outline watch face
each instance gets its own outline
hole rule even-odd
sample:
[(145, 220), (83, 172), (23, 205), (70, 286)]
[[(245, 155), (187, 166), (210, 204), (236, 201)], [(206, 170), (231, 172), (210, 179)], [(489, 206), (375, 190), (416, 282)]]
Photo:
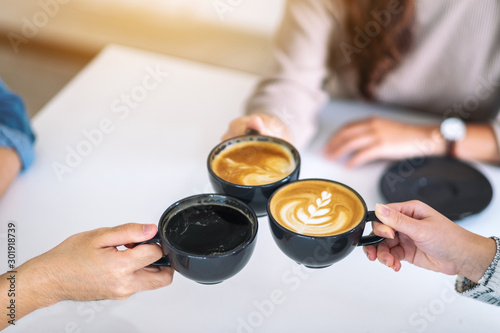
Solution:
[(441, 125), (441, 133), (446, 140), (451, 141), (456, 141), (461, 140), (465, 137), (466, 131), (466, 125), (461, 119), (457, 118), (448, 118), (443, 121)]

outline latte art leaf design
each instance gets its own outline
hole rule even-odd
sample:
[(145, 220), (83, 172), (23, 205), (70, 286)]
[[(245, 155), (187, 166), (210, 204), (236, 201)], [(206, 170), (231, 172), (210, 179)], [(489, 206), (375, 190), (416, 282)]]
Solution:
[(269, 205), (271, 214), (278, 223), (287, 229), (300, 234), (311, 236), (326, 236), (339, 234), (351, 230), (362, 221), (366, 213), (366, 209), (356, 192), (345, 186), (332, 182), (313, 179), (293, 182), (280, 188), (272, 197)]
[(338, 194), (323, 190), (319, 192), (311, 191), (300, 192), (294, 194), (293, 198), (284, 199), (282, 203), (275, 206), (279, 213), (279, 218), (283, 225), (292, 230), (301, 234), (318, 235), (332, 232), (332, 230), (339, 231), (347, 227), (352, 218), (354, 213), (348, 204)]
[(321, 194), (321, 198), (316, 198), (316, 205), (312, 204), (308, 206), (307, 210), (309, 214), (306, 214), (303, 208), (299, 208), (297, 213), (297, 217), (302, 223), (307, 224), (319, 224), (324, 223), (330, 220), (332, 216), (324, 216), (330, 213), (331, 208), (322, 208), (331, 203), (332, 194), (328, 192), (324, 191)]

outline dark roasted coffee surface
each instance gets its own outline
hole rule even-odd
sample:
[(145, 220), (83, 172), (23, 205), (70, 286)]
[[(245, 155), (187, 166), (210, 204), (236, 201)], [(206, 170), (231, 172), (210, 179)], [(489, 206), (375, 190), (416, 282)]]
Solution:
[(227, 252), (234, 249), (251, 238), (251, 233), (252, 227), (246, 216), (242, 213), (230, 207), (221, 205), (203, 205), (201, 206), (192, 206), (174, 215), (166, 225), (165, 234), (167, 238), (174, 247), (185, 252), (197, 255), (210, 255)]

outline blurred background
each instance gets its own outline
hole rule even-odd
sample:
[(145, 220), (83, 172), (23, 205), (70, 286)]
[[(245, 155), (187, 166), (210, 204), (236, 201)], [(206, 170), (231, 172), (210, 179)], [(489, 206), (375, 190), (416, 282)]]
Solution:
[(269, 60), (271, 39), (280, 21), (285, 0), (73, 0), (1, 0), (0, 5), (0, 78), (14, 91), (22, 96), (31, 117), (35, 114), (108, 43), (116, 43), (250, 73), (262, 74)]

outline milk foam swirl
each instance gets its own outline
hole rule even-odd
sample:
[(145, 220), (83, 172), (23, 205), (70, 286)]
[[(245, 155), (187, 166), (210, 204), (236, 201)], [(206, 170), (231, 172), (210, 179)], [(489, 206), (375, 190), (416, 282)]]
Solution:
[(345, 187), (322, 181), (305, 181), (290, 184), (279, 190), (274, 196), (271, 203), (271, 213), (276, 220), (282, 225), (288, 229), (301, 234), (315, 236), (324, 236), (343, 233), (351, 229), (362, 220), (364, 212), (364, 207), (359, 198), (351, 191)]
[(242, 142), (231, 147), (220, 153), (219, 156), (213, 162), (212, 168), (217, 175), (223, 179), (232, 183), (243, 185), (258, 185), (269, 184), (280, 180), (291, 174), (295, 167), (295, 163), (290, 152), (279, 144), (270, 142)]

